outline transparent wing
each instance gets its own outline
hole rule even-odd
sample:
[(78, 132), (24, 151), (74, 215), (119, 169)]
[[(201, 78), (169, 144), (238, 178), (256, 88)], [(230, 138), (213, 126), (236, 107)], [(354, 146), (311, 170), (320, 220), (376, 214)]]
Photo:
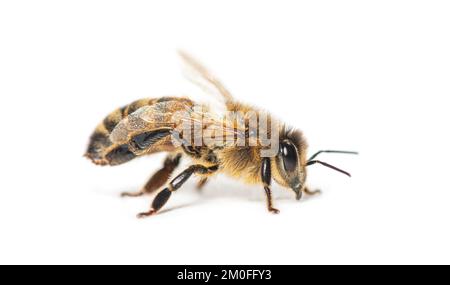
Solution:
[(208, 111), (207, 107), (199, 108), (192, 108), (189, 113), (180, 118), (181, 125), (176, 128), (177, 132), (182, 133), (184, 138), (186, 138), (185, 134), (187, 133), (191, 136), (184, 140), (189, 142), (194, 146), (203, 146), (214, 147), (231, 146), (236, 144), (238, 138), (244, 139), (246, 134), (246, 129), (244, 124), (244, 120), (238, 120), (238, 118), (222, 116), (217, 115)]
[(186, 70), (185, 74), (188, 80), (199, 86), (201, 88), (208, 93), (219, 94), (224, 98), (227, 103), (234, 100), (231, 94), (220, 81), (201, 64), (190, 55), (183, 51), (179, 51), (179, 54), (185, 64)]

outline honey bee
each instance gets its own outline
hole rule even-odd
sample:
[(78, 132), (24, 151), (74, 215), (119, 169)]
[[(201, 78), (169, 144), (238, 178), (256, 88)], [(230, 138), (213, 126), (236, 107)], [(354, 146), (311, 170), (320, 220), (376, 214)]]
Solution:
[[(91, 136), (85, 156), (98, 165), (116, 166), (132, 160), (137, 157), (160, 152), (168, 153), (163, 165), (138, 192), (124, 192), (122, 196), (139, 196), (157, 191), (167, 183), (166, 187), (156, 195), (149, 210), (138, 214), (138, 218), (155, 214), (164, 206), (171, 196), (176, 191), (194, 174), (199, 177), (198, 188), (203, 187), (210, 176), (222, 173), (248, 183), (262, 185), (265, 191), (268, 210), (273, 213), (280, 213), (273, 205), (271, 186), (272, 179), (280, 185), (293, 191), (298, 201), (303, 193), (311, 195), (319, 192), (310, 190), (306, 185), (307, 167), (314, 164), (320, 164), (349, 176), (349, 173), (327, 163), (314, 159), (322, 152), (335, 153), (356, 154), (356, 152), (327, 150), (319, 151), (307, 159), (307, 143), (301, 131), (288, 127), (270, 114), (252, 106), (236, 101), (222, 83), (203, 66), (186, 53), (180, 52), (180, 56), (197, 77), (210, 86), (222, 96), (226, 110), (235, 116), (217, 115), (205, 105), (197, 104), (188, 98), (180, 97), (165, 97), (139, 100), (112, 112), (98, 125)], [(192, 164), (169, 182), (172, 174), (179, 164), (182, 157), (188, 157)]]

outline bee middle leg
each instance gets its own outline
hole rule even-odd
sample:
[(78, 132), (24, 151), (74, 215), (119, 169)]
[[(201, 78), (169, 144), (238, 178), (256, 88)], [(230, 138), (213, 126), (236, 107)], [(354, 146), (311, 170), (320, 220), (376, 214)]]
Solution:
[(141, 190), (137, 192), (125, 192), (121, 193), (121, 197), (137, 197), (154, 192), (164, 185), (170, 177), (172, 173), (179, 164), (181, 157), (181, 153), (174, 156), (170, 155), (165, 159), (163, 167), (159, 170), (152, 176)]
[(210, 174), (218, 170), (218, 166), (216, 165), (208, 167), (198, 164), (192, 165), (186, 169), (181, 173), (173, 179), (171, 181), (168, 186), (158, 193), (154, 199), (152, 203), (150, 211), (139, 213), (136, 217), (140, 218), (146, 217), (157, 213), (166, 203), (169, 199), (172, 193), (180, 188), (194, 173), (201, 174), (205, 175)]
[(197, 186), (197, 190), (201, 191), (205, 185), (207, 183), (208, 179), (207, 177), (202, 177), (198, 182), (196, 188)]

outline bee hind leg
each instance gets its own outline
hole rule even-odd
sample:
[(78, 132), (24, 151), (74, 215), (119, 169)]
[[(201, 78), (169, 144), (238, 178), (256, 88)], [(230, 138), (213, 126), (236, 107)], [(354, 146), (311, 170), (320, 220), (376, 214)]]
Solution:
[(152, 203), (150, 211), (140, 213), (136, 216), (139, 218), (150, 216), (156, 214), (166, 203), (169, 199), (172, 193), (180, 188), (194, 173), (201, 174), (210, 174), (218, 170), (218, 165), (208, 167), (198, 164), (192, 165), (186, 169), (173, 179), (171, 181), (168, 186), (158, 193), (154, 199)]
[(181, 153), (174, 156), (170, 155), (165, 159), (163, 167), (154, 174), (152, 176), (141, 190), (137, 192), (125, 192), (121, 193), (121, 197), (137, 197), (141, 196), (145, 194), (149, 194), (157, 190), (165, 184), (175, 169), (179, 164), (181, 157)]

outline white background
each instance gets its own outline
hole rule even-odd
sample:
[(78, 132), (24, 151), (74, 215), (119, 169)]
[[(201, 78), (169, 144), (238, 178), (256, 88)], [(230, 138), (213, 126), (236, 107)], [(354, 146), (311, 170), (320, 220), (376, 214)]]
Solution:
[[(447, 1), (93, 1), (3, 1), (0, 5), (0, 100), (1, 104), (0, 263), (76, 264), (81, 263), (210, 264), (349, 264), (450, 263), (450, 211), (448, 114), (450, 90), (450, 7)], [(322, 195), (297, 202), (290, 191), (275, 186), (275, 204), (282, 212), (277, 216), (266, 211), (262, 187), (250, 187), (224, 177), (211, 181), (200, 195), (194, 188), (195, 180), (190, 181), (173, 196), (160, 215), (142, 220), (135, 219), (135, 214), (148, 209), (152, 197), (120, 199), (119, 192), (137, 190), (162, 163), (163, 155), (150, 156), (118, 167), (97, 167), (82, 157), (90, 134), (98, 122), (111, 110), (139, 98), (187, 94), (199, 100), (210, 98), (182, 78), (176, 49), (184, 49), (196, 56), (224, 81), (236, 98), (268, 109), (289, 123), (303, 130), (309, 141), (311, 153), (322, 148), (359, 150), (360, 156), (322, 155), (322, 159), (351, 172), (353, 177), (349, 178), (319, 166), (309, 168), (309, 185), (324, 190)]]

